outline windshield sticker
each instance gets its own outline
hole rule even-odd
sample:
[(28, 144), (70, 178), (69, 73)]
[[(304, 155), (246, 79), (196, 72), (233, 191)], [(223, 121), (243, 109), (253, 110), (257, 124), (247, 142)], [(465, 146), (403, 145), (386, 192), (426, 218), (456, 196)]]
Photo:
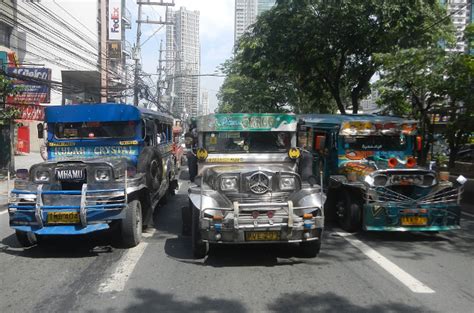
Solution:
[(48, 142), (48, 146), (51, 147), (66, 147), (75, 146), (75, 143), (73, 142)]
[(242, 162), (242, 158), (231, 157), (225, 158), (227, 157), (217, 157), (213, 158), (207, 158), (206, 161), (208, 163), (240, 163)]
[(368, 149), (374, 150), (378, 150), (382, 148), (382, 145), (370, 145), (370, 144), (368, 145), (362, 144), (362, 149), (370, 150)]

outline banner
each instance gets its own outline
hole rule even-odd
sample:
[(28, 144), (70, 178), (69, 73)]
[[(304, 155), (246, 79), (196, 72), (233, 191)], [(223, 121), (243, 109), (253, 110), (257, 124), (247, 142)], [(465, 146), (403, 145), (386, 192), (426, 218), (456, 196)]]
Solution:
[(20, 110), (20, 116), (16, 119), (20, 120), (39, 121), (44, 121), (45, 114), (44, 107), (39, 105), (10, 105), (8, 106), (13, 107)]
[(51, 69), (45, 68), (9, 67), (7, 70), (7, 74), (15, 77), (24, 76), (24, 80), (17, 78), (13, 78), (13, 83), (14, 87), (18, 87), (20, 90), (16, 96), (7, 96), (7, 103), (12, 104), (25, 104), (50, 103), (50, 87), (46, 84), (41, 84), (41, 81), (49, 81), (51, 78)]
[(122, 7), (121, 0), (109, 0), (108, 15), (108, 34), (109, 40), (122, 40), (122, 27), (121, 23), (122, 23), (121, 19), (122, 15)]

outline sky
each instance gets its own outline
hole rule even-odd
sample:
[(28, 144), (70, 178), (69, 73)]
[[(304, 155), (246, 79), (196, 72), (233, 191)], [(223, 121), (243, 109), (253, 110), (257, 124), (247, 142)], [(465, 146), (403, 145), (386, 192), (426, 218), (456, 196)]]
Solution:
[[(200, 12), (200, 32), (201, 54), (201, 74), (214, 73), (225, 60), (231, 57), (233, 45), (234, 33), (234, 0), (175, 0), (175, 10), (184, 7), (189, 10), (196, 10)], [(142, 61), (142, 70), (146, 72), (155, 74), (158, 66), (160, 40), (163, 39), (163, 49), (166, 49), (165, 30), (165, 26), (154, 35), (152, 34), (161, 26), (152, 24), (142, 24), (142, 33), (141, 42), (152, 36), (146, 43), (142, 45), (141, 53)], [(212, 113), (217, 106), (217, 100), (216, 95), (224, 79), (223, 77), (201, 77), (201, 91), (208, 91), (209, 95), (209, 106)], [(136, 22), (138, 11), (138, 7), (135, 0), (127, 0), (126, 5), (132, 14), (132, 30), (127, 30), (126, 35), (126, 39), (133, 45), (136, 40)], [(160, 15), (164, 21), (165, 15), (165, 7), (142, 5), (143, 14), (141, 18), (146, 19), (147, 15), (150, 20), (158, 20)]]

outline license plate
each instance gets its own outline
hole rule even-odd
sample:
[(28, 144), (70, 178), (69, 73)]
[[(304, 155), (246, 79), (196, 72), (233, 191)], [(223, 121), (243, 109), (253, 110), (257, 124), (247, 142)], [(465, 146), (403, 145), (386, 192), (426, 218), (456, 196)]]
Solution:
[(428, 219), (427, 217), (411, 216), (404, 216), (406, 217), (401, 217), (401, 225), (406, 226), (412, 226), (427, 225)]
[(280, 240), (280, 232), (276, 231), (258, 231), (254, 232), (245, 232), (245, 237), (246, 241), (276, 241)]
[(80, 221), (79, 213), (75, 212), (48, 212), (47, 220), (48, 224), (78, 224)]
[(86, 178), (86, 170), (84, 169), (57, 169), (56, 172), (56, 177), (58, 180), (65, 181), (76, 181), (85, 180)]

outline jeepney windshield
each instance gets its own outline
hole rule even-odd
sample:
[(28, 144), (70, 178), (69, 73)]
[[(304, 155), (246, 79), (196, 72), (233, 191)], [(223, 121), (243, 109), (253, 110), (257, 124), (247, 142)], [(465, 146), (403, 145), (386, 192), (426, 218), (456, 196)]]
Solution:
[(54, 126), (54, 134), (57, 139), (81, 139), (85, 138), (89, 139), (100, 138), (131, 138), (136, 136), (136, 121), (127, 121), (125, 122), (86, 122), (64, 123), (56, 123)]
[(286, 152), (291, 146), (291, 132), (206, 132), (203, 137), (204, 148), (210, 152), (228, 153), (251, 152)]
[(407, 140), (405, 135), (376, 135), (372, 136), (343, 136), (344, 149), (361, 150), (374, 150), (397, 151), (404, 151), (407, 147)]

